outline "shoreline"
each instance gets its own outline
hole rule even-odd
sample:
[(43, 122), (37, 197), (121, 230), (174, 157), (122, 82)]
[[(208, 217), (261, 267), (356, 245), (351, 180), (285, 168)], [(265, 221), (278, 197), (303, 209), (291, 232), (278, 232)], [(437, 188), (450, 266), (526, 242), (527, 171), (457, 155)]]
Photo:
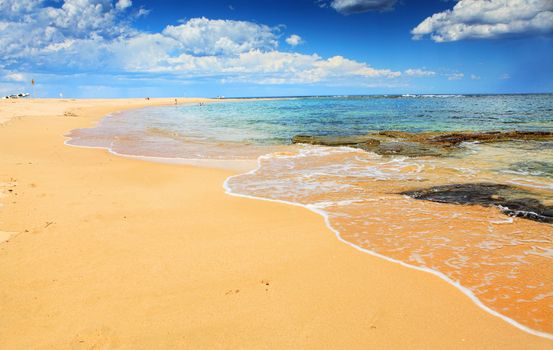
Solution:
[[(93, 189), (97, 186), (112, 191), (118, 206), (115, 206), (106, 203), (106, 208), (98, 207), (101, 201), (94, 201), (92, 206), (80, 205), (78, 209), (89, 211), (91, 215), (87, 220), (92, 224), (85, 224), (78, 220), (73, 223), (79, 225), (91, 225), (96, 229), (84, 229), (85, 236), (95, 237), (103, 242), (113, 242), (100, 234), (112, 212), (120, 205), (132, 213), (132, 206), (135, 210), (144, 211), (144, 204), (151, 201), (176, 214), (181, 209), (183, 212), (196, 213), (199, 209), (190, 207), (194, 204), (181, 203), (181, 197), (170, 195), (174, 191), (181, 191), (184, 194), (198, 192), (197, 196), (191, 196), (201, 204), (203, 194), (209, 192), (213, 199), (206, 200), (217, 207), (225, 203), (226, 211), (218, 211), (216, 216), (211, 215), (209, 212), (205, 220), (199, 219), (201, 221), (193, 225), (196, 229), (205, 230), (209, 228), (210, 235), (216, 235), (215, 243), (223, 240), (222, 251), (217, 251), (213, 258), (219, 254), (230, 254), (220, 269), (227, 272), (226, 264), (240, 266), (242, 253), (251, 259), (247, 265), (249, 270), (255, 270), (259, 263), (265, 267), (262, 271), (274, 271), (270, 273), (259, 274), (260, 276), (267, 274), (278, 277), (270, 278), (271, 287), (266, 288), (273, 292), (273, 284), (276, 289), (273, 294), (268, 291), (251, 292), (252, 286), (261, 282), (246, 278), (236, 270), (230, 269), (233, 280), (243, 281), (237, 284), (246, 284), (245, 290), (233, 294), (242, 296), (244, 294), (253, 294), (250, 296), (253, 300), (249, 300), (236, 306), (250, 310), (244, 315), (240, 308), (228, 310), (226, 317), (241, 315), (238, 322), (242, 326), (235, 327), (225, 322), (221, 323), (226, 318), (200, 310), (193, 313), (200, 318), (205, 317), (200, 323), (217, 334), (217, 324), (225, 326), (222, 329), (225, 338), (231, 347), (253, 345), (255, 334), (260, 335), (265, 345), (274, 344), (277, 338), (280, 345), (308, 345), (315, 348), (317, 339), (320, 343), (338, 345), (335, 340), (328, 339), (329, 334), (324, 336), (331, 329), (329, 326), (339, 328), (334, 333), (339, 340), (348, 342), (352, 346), (371, 345), (404, 347), (416, 339), (415, 344), (430, 346), (465, 347), (472, 343), (475, 346), (492, 348), (495, 346), (522, 348), (523, 345), (529, 345), (535, 348), (547, 348), (552, 343), (519, 331), (498, 318), (483, 313), (481, 309), (474, 308), (474, 302), (441, 280), (427, 274), (420, 274), (384, 260), (380, 257), (377, 259), (365, 253), (359, 254), (350, 247), (340, 244), (340, 236), (334, 232), (337, 237), (328, 236), (328, 228), (321, 221), (319, 215), (299, 210), (288, 204), (262, 203), (253, 200), (234, 198), (221, 191), (221, 183), (216, 182), (236, 175), (236, 171), (206, 169), (201, 167), (177, 166), (169, 164), (156, 164), (135, 159), (126, 159), (107, 153), (92, 149), (88, 151), (59, 144), (59, 130), (68, 132), (67, 127), (87, 127), (91, 123), (99, 122), (110, 108), (120, 110), (126, 106), (114, 106), (97, 105), (88, 109), (82, 107), (80, 113), (90, 115), (85, 118), (60, 118), (60, 115), (48, 117), (47, 114), (40, 119), (44, 122), (46, 130), (37, 127), (37, 120), (22, 116), (1, 126), (0, 133), (3, 137), (10, 130), (17, 135), (4, 138), (1, 144), (14, 147), (5, 148), (9, 156), (3, 162), (6, 170), (2, 171), (0, 182), (4, 182), (10, 171), (17, 175), (16, 179), (21, 177), (32, 179), (36, 177), (36, 181), (49, 183), (51, 193), (67, 185), (63, 185), (63, 178), (58, 179), (17, 169), (22, 166), (22, 161), (45, 147), (52, 153), (43, 153), (39, 163), (50, 161), (61, 167), (64, 164), (71, 166), (71, 176), (67, 175), (68, 187), (65, 195), (74, 201), (80, 197), (82, 189), (80, 186)], [(75, 237), (69, 234), (70, 226), (58, 229), (56, 223), (39, 230), (39, 233), (25, 232), (23, 230), (13, 230), (13, 228), (20, 228), (26, 220), (35, 221), (45, 217), (40, 211), (56, 212), (55, 208), (47, 208), (44, 202), (43, 205), (33, 204), (45, 201), (32, 192), (31, 188), (20, 194), (25, 204), (30, 205), (38, 212), (30, 214), (23, 204), (8, 204), (0, 209), (0, 222), (8, 222), (9, 229), (5, 229), (4, 224), (0, 225), (0, 230), (19, 232), (19, 235), (6, 244), (0, 244), (0, 263), (4, 263), (3, 266), (19, 266), (17, 263), (23, 260), (39, 269), (47, 269), (47, 266), (41, 266), (29, 259), (29, 253), (47, 246), (58, 252), (63, 242), (66, 248), (76, 248), (60, 239), (62, 236), (90, 246), (85, 237)], [(166, 253), (190, 267), (199, 260), (182, 258), (183, 251), (175, 249), (169, 243), (160, 243), (149, 239), (149, 230), (153, 224), (150, 217), (134, 219), (136, 222), (133, 226), (142, 244), (145, 239), (154, 245), (162, 245), (166, 250), (156, 250), (154, 253), (146, 254), (139, 242), (129, 241), (123, 226), (121, 231), (111, 233), (123, 241), (120, 244), (123, 251), (129, 251), (129, 256), (140, 259), (149, 254), (153, 260), (162, 258)], [(39, 291), (27, 287), (35, 285), (41, 276), (31, 269), (22, 277), (16, 271), (1, 271), (2, 276), (26, 290), (23, 294), (33, 294), (41, 299), (41, 292), (48, 294), (54, 284), (46, 282), (45, 288), (39, 288)], [(104, 338), (110, 338), (112, 333), (126, 334), (118, 344), (144, 346), (146, 338), (140, 336), (133, 327), (123, 327), (114, 314), (107, 327), (113, 331), (102, 332)], [(219, 270), (208, 267), (213, 265), (213, 261), (201, 263), (205, 270), (192, 273), (196, 276), (192, 279), (197, 285), (218, 285), (221, 279), (226, 280), (228, 275), (224, 273), (221, 275)], [(124, 181), (132, 181), (135, 189), (143, 188), (143, 192), (151, 193), (146, 201), (138, 200), (143, 207), (127, 202), (125, 198), (131, 200), (129, 196), (132, 193), (138, 197), (142, 197), (142, 192), (128, 192), (118, 196), (120, 186), (127, 186)], [(171, 240), (175, 243), (184, 238), (181, 236), (168, 234), (178, 227), (188, 233), (187, 225), (177, 222), (180, 221), (160, 213), (169, 222), (163, 224), (169, 230), (159, 238)], [(203, 339), (194, 330), (192, 323), (188, 327), (177, 327), (182, 330), (187, 329), (188, 336), (185, 341), (172, 337), (173, 344), (210, 344), (209, 339)], [(0, 309), (14, 312), (22, 308), (13, 302), (19, 300), (17, 287), (15, 290), (9, 288), (4, 293), (7, 298), (0, 302)], [(21, 334), (21, 328), (29, 329), (29, 325), (15, 314), (0, 316), (11, 331), (19, 331), (12, 334)], [(40, 347), (56, 344), (61, 347), (67, 347), (67, 339), (47, 338), (46, 335), (37, 335), (38, 329), (32, 327), (30, 338), (40, 342)], [(139, 297), (140, 293), (130, 300), (135, 303), (146, 307), (145, 310), (156, 310), (162, 314), (165, 308), (149, 297)], [(211, 299), (206, 303), (201, 303), (208, 310), (226, 309), (228, 300), (220, 300), (220, 296), (207, 293)], [(96, 178), (94, 167), (89, 166), (97, 162), (101, 164), (102, 172), (117, 174), (131, 179), (114, 179), (112, 183), (109, 179)], [(152, 277), (147, 268), (145, 272), (138, 267), (127, 271), (130, 274), (126, 277), (134, 281), (143, 280), (143, 274)], [(179, 293), (178, 289), (166, 287), (167, 280), (154, 280), (155, 284), (166, 292), (159, 295), (162, 298), (173, 293)], [(164, 306), (177, 305), (181, 306), (176, 308), (191, 312), (197, 308), (194, 305), (194, 298), (183, 304), (175, 300)], [(17, 347), (16, 344), (22, 345), (22, 340), (8, 336), (9, 330), (4, 330), (1, 343), (8, 339), (7, 348)], [(309, 343), (306, 339), (298, 339), (295, 328), (287, 323), (301, 321), (295, 325), (312, 335)], [(185, 237), (194, 246), (193, 242), (211, 252), (211, 242), (203, 242), (202, 237)], [(371, 325), (365, 324), (370, 309), (381, 310), (378, 318), (386, 320), (383, 324), (380, 321), (370, 321)], [(69, 333), (77, 331), (80, 325), (68, 325), (75, 317), (65, 318), (59, 316), (53, 318), (71, 328)], [(407, 290), (402, 293), (390, 288), (403, 284), (407, 288), (417, 286), (414, 299)], [(280, 326), (281, 337), (276, 337), (272, 331), (263, 331), (258, 325)], [(290, 261), (281, 255), (290, 251), (296, 252), (290, 256), (298, 258), (306, 265), (290, 264)], [(167, 340), (158, 337), (164, 333), (162, 329), (157, 329), (157, 337), (150, 338), (151, 344), (169, 344)], [(151, 180), (153, 188), (143, 187), (142, 181), (150, 178), (166, 178), (172, 185), (165, 185), (164, 181)], [(35, 311), (51, 309), (53, 300), (37, 302)], [(22, 143), (18, 144), (21, 139), (34, 140), (34, 135), (46, 135), (41, 140), (37, 140), (38, 146)], [(263, 259), (254, 264), (257, 261), (259, 250), (273, 257), (270, 265)], [(237, 219), (233, 215), (250, 211), (260, 217)], [(258, 230), (262, 232), (276, 230), (281, 236), (257, 237)], [(37, 253), (42, 256), (42, 262), (56, 260), (58, 258), (43, 251)], [(167, 323), (167, 329), (174, 329), (174, 326), (183, 322), (178, 317), (169, 317), (172, 322)], [(48, 235), (48, 227), (60, 231), (55, 235), (60, 238), (52, 237), (53, 241), (41, 236)], [(100, 300), (90, 310), (98, 310), (99, 302), (102, 310), (107, 311), (108, 302)], [(112, 262), (119, 261), (123, 266), (129, 262), (111, 254), (107, 258)], [(277, 314), (275, 321), (273, 316), (257, 312), (268, 307)], [(74, 286), (66, 286), (66, 290), (86, 295), (86, 292)], [(242, 249), (238, 255), (228, 251), (228, 247), (239, 245)], [(160, 202), (156, 198), (158, 190), (171, 198)], [(365, 300), (376, 288), (381, 296), (373, 300)], [(381, 316), (390, 314), (399, 315), (407, 311), (409, 321), (403, 318)], [(451, 325), (440, 323), (451, 318), (451, 311), (458, 312)], [(258, 223), (253, 230), (242, 221), (254, 220)], [(116, 306), (120, 302), (109, 294), (102, 294)], [(321, 311), (318, 304), (326, 305), (329, 310), (334, 310), (330, 315), (335, 317), (328, 318), (328, 310)], [(426, 300), (425, 296), (429, 293), (439, 297), (440, 300), (433, 301)], [(441, 310), (445, 315), (425, 314), (427, 310)], [(109, 265), (101, 264), (110, 277), (119, 274), (110, 272)], [(88, 265), (80, 257), (70, 254), (74, 260), (82, 262), (78, 266)], [(308, 286), (320, 284), (322, 293), (312, 290)], [(388, 338), (402, 333), (402, 338), (394, 343)], [(291, 310), (281, 310), (277, 305), (294, 305)], [(197, 259), (204, 262), (205, 257), (197, 252), (193, 253)], [(463, 342), (454, 342), (453, 338), (464, 334)], [(179, 271), (179, 266), (173, 266), (169, 259), (165, 264), (172, 266), (171, 270)], [(133, 168), (144, 173), (128, 173), (125, 169)], [(356, 296), (358, 300), (342, 300), (347, 295)], [(445, 340), (439, 330), (453, 337)], [(211, 179), (207, 185), (197, 181), (202, 179)], [(135, 285), (139, 290), (148, 289), (148, 286)], [(340, 322), (354, 328), (342, 329)], [(235, 205), (243, 209), (231, 213)], [(307, 307), (297, 303), (302, 300), (309, 305)], [(416, 305), (406, 305), (405, 301), (413, 301)], [(280, 226), (270, 224), (272, 221), (281, 222)], [(91, 318), (96, 320), (102, 319), (101, 314)], [(267, 292), (277, 300), (267, 299)], [(317, 327), (310, 320), (320, 320)], [(117, 220), (113, 224), (117, 226), (124, 225)], [(175, 244), (187, 252), (189, 248)], [(332, 288), (322, 287), (326, 281)], [(94, 331), (85, 337), (94, 338)], [(335, 264), (328, 265), (329, 256)], [(32, 241), (37, 238), (44, 246)], [(211, 275), (219, 276), (214, 280), (208, 278)], [(44, 169), (56, 169), (47, 164)], [(145, 316), (141, 313), (133, 313), (137, 317)], [(256, 329), (250, 335), (246, 330)], [(234, 334), (238, 333), (242, 336), (235, 339)], [(97, 218), (96, 210), (103, 213)], [(455, 301), (454, 305), (442, 300)], [(382, 271), (390, 272), (390, 276), (386, 276)], [(157, 312), (149, 315), (158, 318)], [(83, 307), (78, 301), (73, 305)], [(394, 280), (393, 285), (384, 282)], [(342, 336), (348, 336), (350, 339), (346, 341)], [(199, 192), (194, 187), (203, 187)], [(38, 183), (37, 189), (45, 185)], [(67, 208), (69, 212), (74, 212), (73, 208)], [(0, 199), (0, 202), (6, 202), (6, 198)], [(281, 219), (277, 212), (287, 219)], [(68, 300), (73, 298), (65, 293)], [(68, 202), (58, 202), (58, 206)], [(245, 233), (246, 238), (237, 233)], [(374, 276), (378, 282), (374, 285)], [(235, 228), (229, 232), (228, 227)], [(23, 271), (30, 267), (25, 265)], [(56, 213), (62, 216), (67, 213)], [(397, 299), (388, 296), (393, 294)], [(202, 208), (210, 208), (202, 204)], [(30, 344), (38, 345), (29, 340)], [(273, 246), (276, 240), (279, 244)], [(367, 303), (372, 306), (367, 309)], [(77, 216), (83, 214), (76, 212)], [(324, 294), (330, 293), (332, 297)], [(212, 221), (215, 219), (217, 226)], [(267, 316), (272, 322), (267, 321)], [(56, 203), (48, 203), (49, 206)], [(287, 316), (285, 321), (282, 317)], [(194, 174), (192, 179), (190, 173)], [(189, 254), (196, 250), (196, 247)]]
[[(441, 272), (430, 268), (416, 266), (400, 260), (395, 259), (368, 249), (359, 246), (343, 238), (340, 232), (330, 224), (328, 215), (323, 211), (311, 205), (305, 205), (300, 203), (254, 196), (232, 192), (232, 189), (228, 186), (228, 182), (232, 177), (244, 175), (238, 174), (231, 176), (224, 181), (223, 188), (228, 195), (256, 200), (272, 202), (295, 206), (303, 208), (320, 215), (323, 219), (328, 229), (333, 233), (339, 241), (359, 251), (389, 262), (400, 265), (407, 268), (428, 273), (441, 279), (457, 289), (471, 300), (476, 305), (484, 311), (494, 316), (523, 331), (536, 336), (551, 340), (553, 340), (553, 334), (533, 329), (522, 324), (513, 319), (498, 312), (485, 305), (471, 290), (452, 280), (448, 276)], [(248, 173), (255, 173), (260, 167), (258, 164), (258, 168), (252, 170)]]
[[(491, 307), (467, 285), (453, 279), (438, 268), (432, 267), (420, 266), (405, 260), (361, 246), (345, 238), (344, 232), (340, 232), (340, 228), (332, 225), (327, 213), (316, 206), (292, 201), (275, 199), (232, 191), (229, 181), (233, 178), (248, 175), (252, 175), (261, 170), (261, 160), (271, 158), (272, 152), (259, 156), (256, 160), (240, 159), (192, 158), (154, 156), (144, 156), (136, 154), (124, 154), (114, 150), (113, 144), (108, 146), (88, 146), (70, 142), (74, 139), (70, 138), (64, 142), (68, 146), (103, 149), (112, 154), (127, 158), (162, 163), (181, 165), (191, 165), (205, 168), (224, 169), (240, 172), (224, 180), (223, 187), (227, 194), (250, 199), (268, 201), (302, 207), (322, 216), (329, 230), (335, 234), (338, 240), (360, 251), (409, 268), (430, 273), (440, 278), (456, 288), (471, 299), (474, 303), (485, 311), (530, 334), (553, 340), (553, 334), (543, 329), (533, 328), (518, 319)], [(359, 136), (337, 136), (325, 137), (301, 136), (302, 140), (293, 140), (293, 144), (318, 145), (325, 147), (338, 147), (350, 149), (355, 152), (360, 144), (376, 137), (387, 137), (393, 135), (406, 138), (415, 142), (428, 142), (437, 138), (445, 140), (440, 142), (444, 143), (446, 148), (450, 146), (482, 139), (481, 143), (490, 142), (499, 142), (512, 140), (533, 141), (539, 140), (552, 135), (536, 131), (527, 133), (518, 131), (512, 132), (465, 132), (426, 132), (412, 133), (386, 130)], [(513, 217), (506, 217), (507, 222), (513, 222)], [(111, 114), (104, 118), (113, 118)], [(491, 223), (498, 223), (492, 219)], [(301, 137), (297, 136), (293, 139)]]
[[(127, 158), (145, 161), (171, 164), (178, 165), (187, 165), (199, 167), (230, 170), (239, 172), (238, 174), (232, 175), (225, 180), (222, 186), (226, 194), (233, 196), (251, 199), (285, 204), (304, 208), (321, 216), (329, 230), (334, 233), (339, 241), (357, 250), (376, 257), (402, 266), (407, 268), (429, 273), (438, 277), (457, 289), (468, 297), (479, 307), (484, 311), (494, 316), (499, 318), (517, 328), (530, 334), (548, 339), (553, 340), (553, 334), (537, 330), (524, 325), (513, 319), (494, 310), (482, 302), (470, 289), (451, 279), (446, 275), (438, 270), (414, 265), (376, 252), (359, 246), (343, 238), (340, 232), (331, 225), (327, 214), (323, 211), (313, 206), (295, 202), (254, 196), (233, 192), (228, 183), (230, 179), (240, 176), (257, 172), (261, 168), (260, 159), (267, 155), (262, 155), (255, 160), (246, 160), (204, 159), (182, 158), (177, 157), (171, 158), (122, 154), (115, 151), (109, 147), (99, 146), (85, 146), (67, 143), (72, 139), (68, 138), (65, 143), (67, 146), (96, 149), (102, 149), (114, 155)], [(111, 117), (108, 115), (103, 118)]]

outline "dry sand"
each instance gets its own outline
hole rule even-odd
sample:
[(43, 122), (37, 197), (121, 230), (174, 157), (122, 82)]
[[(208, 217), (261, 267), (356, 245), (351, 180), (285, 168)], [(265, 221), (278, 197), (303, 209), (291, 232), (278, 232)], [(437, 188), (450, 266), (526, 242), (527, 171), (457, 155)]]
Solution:
[(552, 349), (553, 342), (524, 332), (481, 310), (466, 296), (439, 278), (370, 256), (339, 242), (325, 225), (321, 217), (303, 208), (224, 195), (222, 183), (233, 171), (148, 162), (114, 156), (103, 150), (65, 147), (63, 135), (74, 128), (91, 126), (110, 111), (146, 105), (172, 103), (167, 100), (24, 100), (0, 102), (0, 118), (11, 119), (0, 126), (0, 181), (1, 185), (0, 231), (16, 233), (0, 246), (0, 349), (81, 349), (242, 348), (437, 349)]

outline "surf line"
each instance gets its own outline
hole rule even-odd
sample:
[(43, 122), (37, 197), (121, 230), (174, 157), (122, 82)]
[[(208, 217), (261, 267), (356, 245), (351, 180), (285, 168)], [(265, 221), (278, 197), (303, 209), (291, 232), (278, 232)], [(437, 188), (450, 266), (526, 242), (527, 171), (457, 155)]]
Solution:
[(536, 330), (526, 326), (492, 309), (481, 302), (474, 294), (471, 290), (461, 285), (460, 283), (453, 280), (443, 273), (429, 268), (412, 265), (400, 260), (394, 259), (378, 253), (358, 246), (344, 239), (339, 232), (330, 223), (330, 219), (327, 213), (313, 205), (287, 201), (283, 200), (254, 196), (234, 192), (229, 184), (232, 179), (257, 173), (262, 167), (261, 161), (264, 159), (270, 159), (272, 154), (266, 154), (257, 158), (257, 168), (242, 174), (233, 175), (224, 180), (223, 187), (227, 195), (243, 198), (266, 201), (271, 202), (295, 206), (304, 208), (322, 216), (326, 225), (339, 241), (357, 250), (399, 265), (416, 270), (426, 272), (436, 276), (458, 289), (480, 308), (486, 312), (501, 319), (513, 326), (521, 330), (530, 334), (548, 339), (553, 340), (553, 334)]
[[(405, 267), (432, 274), (442, 279), (459, 290), (484, 311), (499, 318), (517, 328), (530, 334), (548, 339), (553, 340), (553, 334), (532, 329), (490, 308), (482, 303), (474, 294), (471, 290), (454, 281), (444, 274), (438, 271), (423, 267), (412, 265), (400, 260), (394, 259), (378, 253), (358, 246), (344, 239), (338, 230), (331, 226), (328, 214), (319, 208), (313, 205), (306, 205), (299, 203), (276, 199), (254, 196), (233, 192), (229, 184), (230, 180), (242, 176), (255, 174), (261, 167), (261, 160), (271, 158), (271, 154), (262, 155), (257, 158), (257, 167), (245, 173), (230, 176), (223, 182), (223, 188), (226, 194), (237, 197), (271, 202), (296, 206), (304, 208), (322, 216), (326, 225), (339, 241), (357, 250), (385, 260), (394, 263), (399, 264)], [(160, 162), (187, 160), (186, 158), (173, 157), (152, 157), (121, 154), (112, 149), (113, 143), (109, 146), (88, 146), (71, 144), (72, 138), (67, 136), (68, 137), (64, 142), (65, 145), (78, 148), (103, 149), (114, 155), (122, 157), (154, 162)]]

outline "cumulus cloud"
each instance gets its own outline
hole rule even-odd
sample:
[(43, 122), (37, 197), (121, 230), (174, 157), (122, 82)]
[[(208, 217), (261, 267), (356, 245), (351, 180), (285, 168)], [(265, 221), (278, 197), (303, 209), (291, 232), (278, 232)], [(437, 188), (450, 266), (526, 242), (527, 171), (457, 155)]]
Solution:
[(433, 71), (416, 68), (416, 69), (410, 68), (412, 69), (408, 69), (404, 72), (407, 76), (416, 77), (427, 77), (434, 76), (437, 74)]
[(125, 15), (117, 10), (110, 1), (94, 0), (67, 0), (59, 7), (43, 6), (43, 1), (23, 0), (2, 0), (0, 6), (0, 65), (18, 62), (23, 58), (34, 58), (39, 57), (44, 53), (66, 49), (81, 40), (98, 41), (129, 35), (134, 32), (121, 18)]
[[(169, 25), (159, 32), (147, 33), (133, 28), (128, 16), (132, 1), (94, 0), (66, 0), (57, 7), (46, 6), (46, 2), (21, 0), (0, 0), (0, 70), (31, 72), (35, 69), (76, 73), (115, 74), (130, 74), (174, 77), (181, 79), (209, 78), (230, 81), (242, 81), (263, 84), (310, 83), (342, 80), (347, 81), (357, 81), (361, 84), (375, 84), (379, 81), (400, 77), (401, 73), (387, 69), (372, 68), (369, 64), (338, 56), (324, 58), (315, 54), (311, 55), (278, 51), (278, 42), (282, 29), (246, 21), (224, 20), (214, 20), (206, 18), (194, 18), (176, 25)], [(303, 40), (297, 35), (292, 35), (286, 40), (289, 45), (299, 44)]]
[(330, 6), (338, 12), (342, 14), (347, 15), (366, 12), (371, 11), (383, 11), (392, 9), (397, 1), (398, 0), (332, 0)]
[(299, 35), (293, 34), (292, 35), (285, 39), (285, 40), (287, 44), (292, 46), (296, 46), (304, 42), (303, 41), (303, 40)]
[(126, 61), (126, 67), (128, 71), (175, 74), (185, 78), (192, 77), (211, 77), (224, 76), (225, 81), (252, 82), (262, 84), (282, 84), (299, 83), (306, 84), (338, 79), (370, 79), (381, 78), (385, 79), (399, 77), (401, 73), (386, 69), (375, 69), (366, 64), (338, 56), (325, 59), (315, 54), (309, 55), (276, 51), (265, 51), (254, 50), (234, 56), (197, 56), (186, 54), (176, 56), (164, 55), (163, 57), (150, 55), (137, 58), (132, 62)]
[[(65, 0), (61, 8), (46, 7), (39, 11), (37, 21), (46, 20), (50, 22), (47, 28), (61, 32), (62, 34), (80, 37), (89, 37), (92, 35), (97, 35), (106, 36), (119, 35), (124, 28), (118, 23), (116, 10), (110, 1), (92, 0)], [(121, 2), (126, 3), (126, 1), (120, 1), (115, 6), (119, 6)], [(118, 8), (121, 10), (125, 8)]]
[(437, 42), (456, 41), (466, 39), (488, 39), (511, 35), (520, 35), (534, 33), (543, 33), (553, 31), (553, 0), (460, 0), (456, 4), (453, 9), (437, 13), (427, 18), (411, 31), (414, 39), (419, 39), (427, 35)]
[(130, 0), (118, 0), (115, 7), (119, 10), (124, 10), (132, 6), (132, 1)]
[(16, 18), (21, 15), (25, 15), (30, 13), (40, 6), (43, 1), (30, 0), (12, 1), (6, 0), (2, 0), (0, 3), (0, 16), (5, 19)]
[[(315, 54), (310, 55), (295, 53), (282, 52), (274, 49), (264, 50), (263, 46), (250, 50), (236, 51), (223, 55), (197, 55), (191, 50), (182, 49), (182, 43), (162, 34), (143, 34), (128, 40), (112, 44), (111, 50), (117, 51), (121, 63), (126, 71), (174, 74), (187, 78), (224, 76), (226, 81), (252, 82), (261, 84), (308, 83), (327, 81), (331, 79), (349, 79), (353, 78), (366, 79), (382, 78), (386, 79), (399, 77), (401, 73), (386, 69), (376, 69), (365, 63), (353, 60), (340, 56), (335, 56), (325, 59)], [(127, 55), (129, 51), (141, 53), (129, 59)]]
[(262, 50), (268, 50), (275, 49), (278, 45), (278, 40), (275, 33), (276, 29), (267, 26), (245, 21), (225, 20), (212, 20), (205, 18), (195, 18), (177, 26), (168, 26), (163, 30), (162, 34), (179, 42), (183, 51), (197, 55), (215, 55), (236, 54), (257, 49)]

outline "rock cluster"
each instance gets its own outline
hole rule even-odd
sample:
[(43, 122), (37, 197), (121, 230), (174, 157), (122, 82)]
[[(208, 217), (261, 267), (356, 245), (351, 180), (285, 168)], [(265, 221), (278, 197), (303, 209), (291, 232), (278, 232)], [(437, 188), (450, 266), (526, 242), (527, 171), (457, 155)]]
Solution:
[(532, 192), (513, 186), (503, 184), (489, 183), (469, 183), (465, 184), (455, 184), (431, 187), (418, 190), (402, 192), (401, 194), (417, 199), (443, 203), (467, 205), (496, 206), (504, 213), (510, 216), (520, 217), (540, 222), (549, 223), (553, 223), (553, 206), (544, 205)]
[(521, 131), (499, 132), (457, 132), (453, 133), (437, 132), (414, 133), (395, 131), (382, 131), (382, 132), (353, 136), (325, 136), (297, 135), (292, 138), (292, 143), (299, 143), (330, 146), (347, 146), (361, 149), (383, 155), (401, 155), (413, 157), (428, 156), (447, 156), (458, 150), (458, 146), (463, 142), (499, 142), (523, 140), (542, 141), (553, 141), (553, 132)]

